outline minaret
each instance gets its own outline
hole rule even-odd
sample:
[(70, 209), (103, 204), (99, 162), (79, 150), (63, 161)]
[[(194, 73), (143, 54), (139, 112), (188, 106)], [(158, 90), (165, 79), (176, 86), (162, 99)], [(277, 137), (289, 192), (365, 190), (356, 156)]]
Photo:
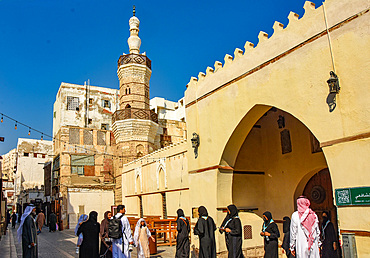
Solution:
[(140, 55), (140, 50), (141, 40), (138, 34), (140, 21), (135, 15), (135, 6), (133, 14), (129, 21), (130, 31), (130, 36), (127, 41), (129, 46), (129, 54), (124, 54), (119, 57), (117, 74), (120, 82), (120, 109), (113, 114), (113, 124), (112, 128), (116, 144), (116, 155), (122, 156), (122, 163), (129, 162), (141, 156), (148, 154), (154, 150), (154, 140), (158, 127), (158, 121), (157, 114), (149, 109), (149, 83), (151, 75), (151, 62), (145, 53)]

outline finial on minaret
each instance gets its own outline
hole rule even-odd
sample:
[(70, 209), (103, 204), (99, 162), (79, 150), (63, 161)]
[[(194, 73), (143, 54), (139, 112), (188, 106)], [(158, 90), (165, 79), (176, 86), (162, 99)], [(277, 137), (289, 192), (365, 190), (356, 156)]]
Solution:
[(130, 51), (130, 53), (139, 54), (140, 52), (141, 39), (140, 39), (138, 35), (139, 31), (139, 26), (140, 22), (138, 18), (135, 16), (136, 12), (136, 8), (134, 4), (133, 9), (133, 17), (131, 17), (129, 21), (130, 29), (130, 36), (128, 39), (128, 43)]

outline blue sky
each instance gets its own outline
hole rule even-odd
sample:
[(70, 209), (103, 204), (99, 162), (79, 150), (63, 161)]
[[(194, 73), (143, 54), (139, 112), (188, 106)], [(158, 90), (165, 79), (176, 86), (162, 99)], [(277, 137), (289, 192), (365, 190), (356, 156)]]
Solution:
[[(56, 94), (61, 82), (82, 84), (89, 79), (91, 85), (118, 88), (117, 69), (117, 60), (123, 52), (128, 53), (127, 39), (129, 35), (128, 21), (132, 14), (132, 5), (136, 5), (136, 13), (141, 22), (139, 35), (142, 41), (141, 52), (145, 51), (152, 62), (152, 75), (150, 85), (150, 97), (160, 96), (170, 100), (177, 100), (182, 97), (191, 76), (197, 76), (200, 71), (205, 72), (207, 65), (212, 67), (216, 60), (223, 61), (225, 54), (233, 54), (236, 47), (244, 50), (245, 41), (250, 41), (256, 44), (259, 31), (264, 31), (271, 35), (274, 21), (279, 21), (286, 26), (288, 22), (287, 16), (291, 10), (297, 13), (302, 17), (304, 0), (228, 1), (217, 0), (213, 1), (152, 1), (114, 0), (104, 1), (88, 0), (0, 0), (0, 112), (47, 134), (52, 135), (52, 110)], [(0, 136), (5, 136), (5, 142), (0, 142), (0, 155), (16, 147), (17, 138), (40, 138), (40, 134), (34, 132), (28, 137), (28, 129), (20, 126), (14, 131), (14, 122), (4, 118), (4, 122), (0, 124)], [(313, 1), (318, 7), (322, 1)]]

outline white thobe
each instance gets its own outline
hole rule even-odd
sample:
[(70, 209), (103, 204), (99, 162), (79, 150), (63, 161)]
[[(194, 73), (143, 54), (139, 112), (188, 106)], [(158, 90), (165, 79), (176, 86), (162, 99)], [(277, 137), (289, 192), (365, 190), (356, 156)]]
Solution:
[[(121, 220), (122, 224), (123, 240), (123, 245), (122, 243), (122, 239), (113, 239), (112, 242), (112, 254), (113, 258), (130, 258), (131, 256), (129, 250), (129, 242), (133, 242), (133, 239), (131, 231), (130, 224), (126, 216), (122, 216)], [(115, 217), (115, 218), (119, 218), (122, 214), (121, 213), (117, 213)]]
[(320, 245), (321, 247), (320, 236), (320, 231), (318, 221), (316, 214), (316, 221), (313, 227), (312, 235), (314, 239), (313, 243), (310, 250), (308, 250), (308, 240), (306, 234), (308, 237), (308, 232), (303, 226), (299, 217), (298, 210), (292, 214), (291, 220), (290, 231), (290, 249), (293, 250), (295, 249), (297, 258), (320, 258), (319, 249)]

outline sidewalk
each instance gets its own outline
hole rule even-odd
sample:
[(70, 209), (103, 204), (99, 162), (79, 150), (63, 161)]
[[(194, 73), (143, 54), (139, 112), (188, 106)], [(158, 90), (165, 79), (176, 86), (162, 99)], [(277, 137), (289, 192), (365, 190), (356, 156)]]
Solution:
[(7, 234), (2, 236), (0, 242), (0, 258), (6, 257), (7, 258), (11, 257), (12, 258), (20, 257), (22, 256), (18, 256), (16, 248), (14, 243), (13, 234), (10, 232), (12, 231), (11, 226), (9, 226), (7, 232)]
[[(75, 258), (79, 255), (75, 253), (76, 249), (77, 238), (74, 234), (74, 230), (70, 229), (62, 231), (53, 232), (49, 232), (47, 227), (44, 227), (42, 233), (38, 235), (38, 252), (39, 258)], [(22, 258), (22, 245), (17, 240), (17, 232), (18, 224), (15, 229), (9, 228), (6, 235), (1, 238), (0, 243), (0, 258)], [(158, 247), (158, 254), (151, 256), (153, 258), (171, 258), (175, 256), (176, 247), (164, 247), (160, 246), (162, 247)], [(131, 256), (132, 258), (136, 257), (136, 247)]]

